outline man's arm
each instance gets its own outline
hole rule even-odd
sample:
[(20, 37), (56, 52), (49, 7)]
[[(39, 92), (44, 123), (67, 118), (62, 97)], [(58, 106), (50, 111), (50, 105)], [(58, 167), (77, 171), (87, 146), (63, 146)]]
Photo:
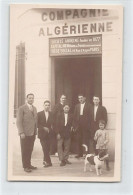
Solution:
[(61, 117), (60, 113), (57, 114), (56, 125), (56, 130), (55, 128), (56, 134), (59, 134), (60, 128), (60, 123)]
[(41, 113), (37, 113), (38, 123), (37, 121), (38, 129), (43, 129), (44, 126), (41, 124)]
[(74, 111), (73, 118), (72, 126), (75, 130), (77, 127), (77, 116), (78, 108), (76, 104)]
[(49, 114), (50, 120), (50, 127), (53, 131), (54, 121), (54, 117), (52, 112), (49, 112), (50, 116)]
[(56, 115), (58, 111), (58, 105), (55, 105), (52, 111), (53, 117), (56, 117)]
[(36, 112), (36, 116), (35, 120), (36, 124), (35, 129), (35, 135), (37, 135), (38, 122), (38, 118), (37, 111), (36, 107), (34, 107)]
[(60, 127), (61, 129), (60, 125), (61, 117), (60, 113), (58, 113), (56, 122), (56, 126), (55, 131), (57, 136), (57, 140), (61, 138), (60, 131)]

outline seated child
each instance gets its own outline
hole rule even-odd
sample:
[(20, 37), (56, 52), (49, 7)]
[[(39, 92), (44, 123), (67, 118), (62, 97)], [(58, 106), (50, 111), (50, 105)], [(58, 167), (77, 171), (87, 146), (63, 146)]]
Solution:
[[(97, 143), (96, 144), (96, 156), (99, 152), (99, 151), (103, 150), (105, 151), (105, 155), (106, 155), (108, 150), (109, 134), (107, 130), (105, 128), (106, 124), (104, 120), (100, 120), (99, 123), (99, 128), (96, 132), (94, 138), (94, 139)], [(110, 170), (109, 166), (109, 162), (108, 158), (105, 160), (106, 164), (106, 169), (109, 170)]]

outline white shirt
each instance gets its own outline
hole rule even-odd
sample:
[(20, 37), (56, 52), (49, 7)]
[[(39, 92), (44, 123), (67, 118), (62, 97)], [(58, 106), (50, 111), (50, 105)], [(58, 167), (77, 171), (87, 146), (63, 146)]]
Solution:
[(94, 106), (94, 121), (96, 121), (96, 112), (97, 114), (98, 105), (96, 106), (95, 104)]
[(86, 103), (82, 103), (81, 105), (80, 103), (80, 115), (83, 115), (83, 111), (85, 104)]
[(33, 112), (33, 105), (31, 105), (27, 103), (27, 105), (32, 112)]
[(65, 119), (65, 127), (67, 125), (68, 117), (68, 113), (64, 113)]
[(46, 123), (47, 122), (49, 114), (48, 112), (44, 111), (46, 119)]

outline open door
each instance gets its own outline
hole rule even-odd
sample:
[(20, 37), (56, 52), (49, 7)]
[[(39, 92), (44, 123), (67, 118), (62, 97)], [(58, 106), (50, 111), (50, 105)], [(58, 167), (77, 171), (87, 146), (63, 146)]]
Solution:
[(69, 57), (59, 58), (55, 58), (54, 62), (55, 76), (54, 74), (55, 82), (55, 103), (59, 102), (60, 95), (64, 93), (67, 95), (67, 98), (72, 110), (72, 112), (75, 106), (78, 102), (78, 94), (81, 93), (85, 93), (88, 101), (92, 103), (92, 96), (96, 94), (100, 96), (101, 99), (102, 93), (102, 67), (101, 56), (97, 56), (92, 57), (86, 56), (88, 57), (75, 57), (71, 58)]

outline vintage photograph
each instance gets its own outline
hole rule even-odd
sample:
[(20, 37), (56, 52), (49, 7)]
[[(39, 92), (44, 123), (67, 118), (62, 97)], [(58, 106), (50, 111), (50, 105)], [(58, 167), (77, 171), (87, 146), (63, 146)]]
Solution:
[(8, 181), (62, 181), (103, 182), (115, 182), (121, 180), (121, 130), (122, 76), (122, 51), (123, 29), (123, 7), (120, 5), (57, 5), (32, 4), (10, 4), (10, 54), (9, 77), (9, 114), (8, 137)]

